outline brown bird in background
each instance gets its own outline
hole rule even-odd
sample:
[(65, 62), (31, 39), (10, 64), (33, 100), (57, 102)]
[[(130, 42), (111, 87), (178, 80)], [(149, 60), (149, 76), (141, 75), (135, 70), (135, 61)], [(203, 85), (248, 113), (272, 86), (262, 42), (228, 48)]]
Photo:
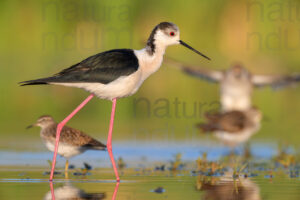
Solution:
[(269, 86), (275, 89), (292, 85), (300, 81), (300, 74), (288, 75), (263, 75), (253, 74), (241, 65), (235, 65), (226, 70), (215, 70), (207, 69), (196, 66), (187, 65), (173, 59), (168, 58), (166, 60), (168, 64), (178, 67), (182, 72), (191, 76), (211, 82), (220, 84), (220, 96), (221, 110), (217, 113), (207, 113), (206, 115), (207, 123), (201, 123), (196, 126), (205, 132), (212, 132), (215, 136), (231, 146), (234, 146), (247, 140), (260, 129), (260, 122), (262, 117), (262, 113), (257, 108), (253, 108), (252, 101), (253, 88)]
[[(58, 150), (58, 154), (66, 158), (65, 171), (67, 175), (69, 161), (68, 163), (68, 158), (75, 156), (84, 152), (88, 150), (106, 150), (106, 145), (89, 136), (83, 132), (73, 128), (66, 126), (62, 129), (60, 142)], [(55, 147), (57, 123), (54, 120), (50, 115), (45, 115), (38, 118), (37, 122), (27, 127), (28, 128), (32, 127), (37, 126), (41, 127), (40, 135), (44, 143), (49, 150), (53, 152)]]
[(205, 123), (200, 123), (196, 125), (204, 132), (213, 132), (216, 137), (221, 140), (226, 144), (230, 146), (234, 146), (238, 144), (246, 141), (254, 134), (260, 129), (260, 123), (262, 116), (261, 112), (256, 108), (252, 108), (246, 111), (233, 111), (214, 113), (206, 113), (205, 118), (206, 116), (207, 122)]

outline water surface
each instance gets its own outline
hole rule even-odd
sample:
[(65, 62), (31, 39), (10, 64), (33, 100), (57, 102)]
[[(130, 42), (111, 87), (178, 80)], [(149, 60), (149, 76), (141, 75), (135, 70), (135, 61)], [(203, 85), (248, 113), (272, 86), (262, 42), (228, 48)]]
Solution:
[[(197, 142), (169, 143), (158, 142), (152, 143), (136, 143), (130, 142), (114, 143), (114, 153), (120, 167), (120, 158), (122, 158), (123, 166), (120, 170), (122, 182), (117, 187), (108, 157), (107, 152), (90, 151), (71, 159), (70, 163), (73, 168), (69, 170), (69, 176), (67, 180), (63, 171), (64, 158), (58, 158), (57, 174), (52, 185), (48, 181), (49, 165), (46, 160), (52, 160), (52, 153), (42, 150), (35, 152), (25, 151), (19, 152), (4, 150), (0, 151), (1, 164), (0, 169), (0, 199), (99, 199), (142, 200), (169, 199), (175, 200), (190, 199), (227, 199), (245, 199), (249, 200), (264, 199), (280, 200), (285, 199), (293, 200), (300, 199), (300, 180), (299, 175), (300, 167), (296, 151), (288, 148), (281, 152), (278, 146), (273, 143), (267, 143), (255, 142), (250, 144), (248, 150), (251, 155), (246, 155), (243, 147), (237, 147), (233, 154), (230, 149), (224, 146), (203, 141), (201, 143)], [(87, 170), (84, 166), (85, 162), (92, 168)]]

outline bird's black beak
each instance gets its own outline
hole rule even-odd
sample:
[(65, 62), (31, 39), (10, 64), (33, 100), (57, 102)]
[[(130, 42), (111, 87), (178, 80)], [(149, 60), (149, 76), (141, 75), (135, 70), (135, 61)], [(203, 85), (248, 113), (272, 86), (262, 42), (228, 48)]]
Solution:
[(190, 46), (186, 43), (181, 40), (179, 40), (179, 43), (189, 49), (200, 55), (209, 60), (211, 60), (211, 59), (198, 51), (197, 50)]

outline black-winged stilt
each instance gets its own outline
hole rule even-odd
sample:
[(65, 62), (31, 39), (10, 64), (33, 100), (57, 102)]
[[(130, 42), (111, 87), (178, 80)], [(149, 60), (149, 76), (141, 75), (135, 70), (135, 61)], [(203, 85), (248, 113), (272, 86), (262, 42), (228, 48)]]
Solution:
[(61, 122), (57, 125), (56, 142), (50, 178), (50, 182), (52, 180), (54, 171), (58, 146), (60, 137), (60, 133), (65, 124), (83, 107), (96, 95), (98, 98), (110, 100), (112, 101), (112, 110), (107, 143), (107, 147), (117, 181), (120, 181), (113, 155), (111, 143), (116, 104), (117, 99), (131, 95), (135, 93), (141, 85), (145, 79), (160, 68), (162, 62), (166, 47), (172, 45), (180, 44), (190, 49), (196, 53), (208, 59), (209, 58), (188, 45), (180, 39), (180, 34), (179, 29), (175, 24), (168, 22), (162, 22), (155, 27), (151, 33), (147, 43), (146, 47), (140, 50), (124, 49), (116, 49), (100, 53), (92, 56), (50, 77), (21, 82), (22, 86), (27, 85), (52, 84), (81, 88), (91, 93), (88, 98), (83, 101), (74, 111)]
[[(73, 128), (67, 126), (63, 126), (60, 136), (60, 142), (57, 153), (62, 156), (66, 158), (65, 171), (66, 178), (68, 178), (68, 163), (69, 165), (68, 159), (72, 157), (82, 153), (88, 150), (106, 150), (106, 145), (105, 145), (93, 138), (83, 132)], [(54, 152), (55, 148), (56, 132), (57, 124), (52, 117), (48, 115), (45, 115), (38, 118), (37, 122), (27, 127), (28, 128), (34, 127), (36, 126), (41, 127), (40, 136), (42, 140), (46, 146), (49, 150)]]

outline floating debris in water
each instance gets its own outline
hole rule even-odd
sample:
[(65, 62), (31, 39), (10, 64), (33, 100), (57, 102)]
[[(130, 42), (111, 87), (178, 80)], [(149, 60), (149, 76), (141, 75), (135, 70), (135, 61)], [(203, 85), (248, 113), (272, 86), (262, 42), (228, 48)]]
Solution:
[(69, 165), (68, 169), (75, 169), (75, 165), (71, 164), (72, 165)]
[(165, 165), (164, 164), (160, 166), (156, 166), (154, 169), (154, 171), (165, 171)]
[(84, 171), (82, 172), (74, 172), (73, 175), (76, 176), (84, 176), (91, 175), (91, 173)]
[[(54, 170), (54, 175), (59, 175), (63, 173), (56, 171), (55, 172)], [(50, 175), (50, 171), (47, 171), (42, 174), (44, 175)]]
[(165, 192), (165, 189), (163, 187), (159, 187), (155, 189), (150, 191), (151, 192), (152, 192), (160, 194)]
[(244, 174), (245, 179), (246, 178), (250, 177), (249, 178), (253, 177), (257, 177), (259, 175), (255, 173), (246, 174), (248, 173)]
[(83, 164), (84, 164), (85, 169), (90, 170), (92, 170), (92, 166), (87, 163), (84, 162)]
[(80, 172), (74, 172), (73, 175), (75, 176), (79, 176), (86, 175)]

